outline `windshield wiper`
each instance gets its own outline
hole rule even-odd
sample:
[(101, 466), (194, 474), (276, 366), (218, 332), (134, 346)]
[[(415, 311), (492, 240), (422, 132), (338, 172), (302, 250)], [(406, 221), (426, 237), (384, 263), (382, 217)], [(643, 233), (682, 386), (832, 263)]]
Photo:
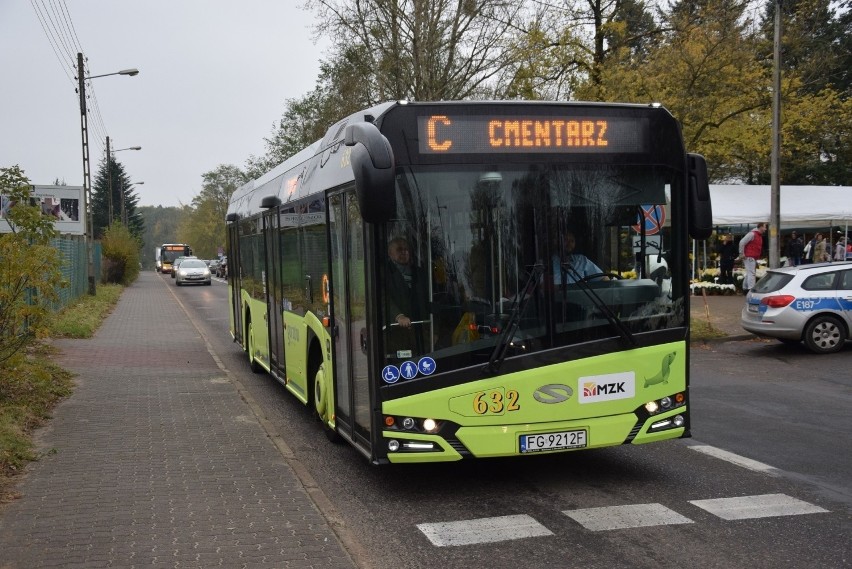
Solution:
[(518, 327), (521, 317), (524, 313), (539, 283), (544, 272), (544, 266), (541, 262), (532, 266), (530, 274), (522, 290), (517, 293), (510, 310), (510, 314), (502, 333), (487, 363), (481, 370), (485, 373), (491, 375), (495, 374), (506, 357), (508, 347)]
[(610, 308), (594, 291), (573, 266), (569, 260), (561, 264), (562, 268), (569, 272), (578, 286), (586, 295), (598, 309), (602, 312), (609, 322), (616, 330), (624, 341), (632, 347), (637, 347), (637, 342), (634, 336), (619, 317), (614, 314)]

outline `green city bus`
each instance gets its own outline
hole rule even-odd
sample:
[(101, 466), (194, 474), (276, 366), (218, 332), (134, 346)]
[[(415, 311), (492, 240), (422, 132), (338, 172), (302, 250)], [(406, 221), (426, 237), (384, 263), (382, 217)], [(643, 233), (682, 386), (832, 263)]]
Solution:
[[(660, 105), (535, 102), (387, 102), (345, 118), (329, 128), (325, 137), (233, 193), (227, 215), (231, 336), (246, 351), (251, 369), (268, 373), (315, 412), (329, 438), (346, 440), (374, 464), (427, 462), (549, 453), (690, 437), (689, 388), (689, 238), (704, 239), (711, 233), (711, 210), (705, 160), (686, 152), (678, 122)], [(405, 320), (398, 313), (389, 244), (404, 242), (409, 249), (408, 293), (420, 312)], [(579, 254), (566, 250), (567, 235), (598, 272), (580, 275)]]

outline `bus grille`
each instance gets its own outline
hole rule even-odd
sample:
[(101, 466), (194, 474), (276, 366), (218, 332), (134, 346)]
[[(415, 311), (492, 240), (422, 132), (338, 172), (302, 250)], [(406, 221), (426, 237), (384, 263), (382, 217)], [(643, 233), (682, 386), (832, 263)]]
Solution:
[(454, 438), (447, 438), (445, 439), (450, 446), (463, 457), (471, 457), (472, 455), (469, 450), (465, 447), (463, 443), (457, 439), (453, 437)]
[(639, 433), (643, 425), (641, 422), (637, 422), (637, 423), (630, 432), (624, 442), (625, 445), (633, 441), (634, 439)]

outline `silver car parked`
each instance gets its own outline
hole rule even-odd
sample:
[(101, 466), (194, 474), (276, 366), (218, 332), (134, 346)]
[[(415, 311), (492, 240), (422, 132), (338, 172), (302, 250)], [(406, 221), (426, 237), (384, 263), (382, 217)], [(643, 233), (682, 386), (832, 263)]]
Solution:
[(797, 343), (803, 341), (810, 350), (816, 353), (831, 353), (843, 349), (852, 329), (852, 261), (830, 263), (810, 264), (769, 270), (748, 293), (741, 317), (741, 324), (744, 329), (759, 336), (776, 338), (783, 342)]

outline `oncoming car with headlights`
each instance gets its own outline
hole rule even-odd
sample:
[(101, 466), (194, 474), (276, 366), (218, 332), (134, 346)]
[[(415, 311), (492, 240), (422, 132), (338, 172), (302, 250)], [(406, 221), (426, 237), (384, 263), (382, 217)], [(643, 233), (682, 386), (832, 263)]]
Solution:
[(180, 286), (184, 284), (200, 284), (211, 285), (211, 273), (205, 262), (199, 259), (184, 259), (178, 266), (176, 273), (176, 285)]
[(803, 341), (810, 350), (816, 353), (831, 353), (843, 349), (852, 329), (852, 262), (834, 262), (781, 268), (768, 271), (748, 294), (741, 318), (741, 324), (744, 329), (759, 336), (776, 338), (783, 342), (795, 343)]

